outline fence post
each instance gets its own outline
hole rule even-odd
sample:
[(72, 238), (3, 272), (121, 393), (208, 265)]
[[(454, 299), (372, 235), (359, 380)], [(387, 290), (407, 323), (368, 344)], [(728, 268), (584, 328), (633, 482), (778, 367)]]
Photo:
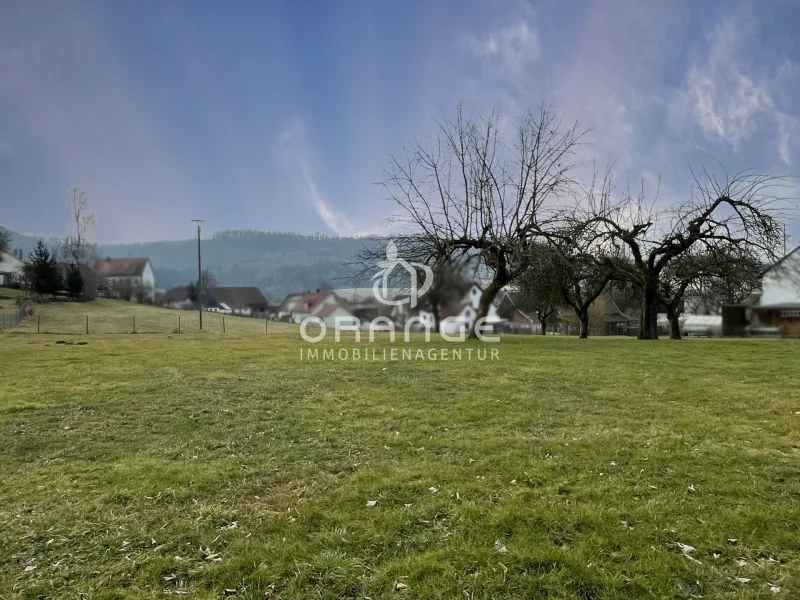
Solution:
[(223, 315), (222, 319), (223, 333), (227, 332), (226, 331), (225, 324), (225, 316)]
[(85, 334), (88, 335), (89, 333), (89, 316), (87, 313), (85, 316)]
[(37, 334), (40, 333), (40, 317), (41, 315), (37, 313)]
[(133, 333), (136, 333), (136, 319), (135, 315), (131, 318), (133, 318)]
[(268, 318), (265, 317), (265, 333), (268, 333)]
[(181, 333), (181, 317), (182, 316), (178, 315), (178, 333)]

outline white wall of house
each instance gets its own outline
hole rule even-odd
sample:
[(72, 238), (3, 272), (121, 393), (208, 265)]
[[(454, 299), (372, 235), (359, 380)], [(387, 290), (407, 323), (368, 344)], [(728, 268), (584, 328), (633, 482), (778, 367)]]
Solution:
[(765, 273), (762, 282), (762, 295), (759, 303), (764, 306), (787, 303), (800, 303), (800, 249), (797, 249), (779, 264)]
[(141, 288), (144, 292), (145, 296), (151, 300), (155, 300), (155, 279), (154, 272), (148, 259), (143, 269), (141, 275), (129, 276), (117, 276), (107, 277), (106, 281), (108, 285), (113, 286), (120, 284), (127, 284), (136, 289)]
[(352, 322), (353, 315), (347, 310), (340, 306), (338, 306), (334, 311), (322, 318), (322, 320), (325, 324), (327, 328), (331, 329), (335, 328), (337, 317), (344, 318), (348, 318), (343, 323), (344, 326), (349, 326)]
[(154, 271), (149, 261), (145, 264), (141, 277), (141, 282), (142, 286), (146, 289), (155, 290), (155, 278)]
[(21, 260), (9, 253), (4, 253), (4, 252), (0, 254), (0, 285), (5, 285), (11, 283), (11, 281), (7, 281), (6, 273), (10, 276), (8, 279), (13, 278), (21, 278), (24, 264)]

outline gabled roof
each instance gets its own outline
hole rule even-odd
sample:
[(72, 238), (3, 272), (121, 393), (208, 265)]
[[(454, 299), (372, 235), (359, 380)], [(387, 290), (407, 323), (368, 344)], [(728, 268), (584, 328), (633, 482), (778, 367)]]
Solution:
[(289, 306), (289, 310), (293, 312), (306, 313), (310, 313), (322, 302), (330, 295), (333, 293), (332, 290), (323, 290), (321, 291), (307, 294), (295, 299)]
[(141, 276), (149, 262), (149, 258), (106, 258), (97, 261), (95, 269), (98, 275), (105, 277), (128, 277)]
[(16, 256), (12, 253), (4, 252), (0, 252), (0, 266), (4, 263), (7, 265), (13, 265), (18, 266), (24, 264), (24, 259), (20, 259), (19, 256)]
[(265, 308), (269, 305), (268, 301), (259, 288), (255, 287), (214, 287), (206, 289), (206, 295), (207, 303), (210, 300), (221, 306), (226, 305), (232, 309), (261, 308)]
[(769, 272), (778, 267), (793, 255), (800, 250), (800, 246), (798, 246), (780, 259), (764, 270), (763, 275)]
[(324, 305), (319, 312), (313, 315), (321, 319), (323, 319), (329, 316), (334, 313), (337, 309), (341, 309), (349, 312), (346, 307), (341, 304), (337, 303), (329, 303)]

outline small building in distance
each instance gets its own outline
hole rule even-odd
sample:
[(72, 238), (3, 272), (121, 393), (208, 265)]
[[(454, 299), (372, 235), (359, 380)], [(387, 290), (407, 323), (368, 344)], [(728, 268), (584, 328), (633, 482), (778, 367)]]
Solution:
[(189, 297), (188, 289), (185, 285), (167, 290), (159, 299), (158, 304), (167, 308), (181, 310), (185, 310), (193, 308), (194, 304)]
[(752, 307), (750, 331), (754, 335), (764, 334), (779, 335), (783, 337), (800, 337), (800, 247), (798, 247), (766, 270), (762, 277), (762, 288), (760, 297), (757, 304)]
[(12, 249), (11, 252), (0, 252), (0, 286), (8, 286), (20, 282), (23, 276), (24, 261), (22, 249)]
[(205, 290), (203, 305), (206, 311), (232, 315), (259, 318), (266, 318), (278, 308), (270, 303), (259, 288), (255, 287), (212, 287)]
[(152, 265), (148, 258), (106, 258), (97, 260), (95, 267), (96, 274), (107, 283), (109, 287), (115, 290), (126, 288), (135, 292), (141, 292), (142, 297), (152, 302), (155, 298), (155, 277)]

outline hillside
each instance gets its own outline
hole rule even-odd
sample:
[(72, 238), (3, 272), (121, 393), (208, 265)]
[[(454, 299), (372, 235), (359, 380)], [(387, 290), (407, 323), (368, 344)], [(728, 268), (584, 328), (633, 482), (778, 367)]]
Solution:
[[(366, 242), (363, 238), (338, 238), (320, 234), (306, 235), (297, 233), (239, 230), (218, 232), (202, 240), (202, 265), (215, 275), (220, 285), (246, 285), (260, 287), (271, 301), (278, 302), (288, 293), (316, 288), (326, 281), (335, 285), (346, 285), (357, 270), (352, 264), (356, 255)], [(155, 269), (157, 286), (164, 289), (187, 283), (197, 276), (197, 248), (195, 239), (184, 240), (117, 244), (97, 244), (96, 256), (117, 258), (134, 256), (149, 257)], [(8, 231), (12, 237), (12, 246), (22, 248), (26, 254), (32, 251), (39, 237)], [(43, 240), (50, 246), (56, 245), (60, 239), (52, 236), (42, 236)]]

